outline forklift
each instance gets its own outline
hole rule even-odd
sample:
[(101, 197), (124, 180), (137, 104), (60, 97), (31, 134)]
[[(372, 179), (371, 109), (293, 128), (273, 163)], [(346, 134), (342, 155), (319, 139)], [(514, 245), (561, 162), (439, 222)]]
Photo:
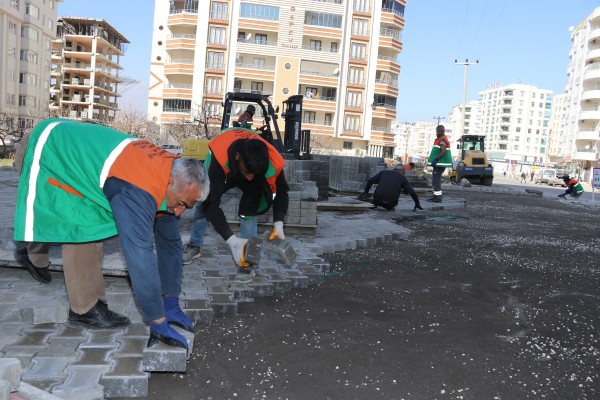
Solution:
[[(294, 95), (283, 101), (283, 109), (281, 116), (285, 121), (284, 134), (282, 138), (278, 123), (279, 106), (274, 108), (267, 95), (253, 93), (227, 92), (223, 102), (223, 111), (221, 125), (221, 130), (239, 125), (236, 120), (232, 120), (232, 112), (238, 114), (241, 108), (251, 104), (262, 111), (263, 124), (255, 129), (255, 133), (271, 144), (282, 154), (291, 154), (297, 159), (310, 159), (310, 130), (301, 130), (302, 106), (303, 95)], [(188, 139), (182, 142), (183, 157), (193, 158), (204, 160), (208, 147), (209, 139)]]

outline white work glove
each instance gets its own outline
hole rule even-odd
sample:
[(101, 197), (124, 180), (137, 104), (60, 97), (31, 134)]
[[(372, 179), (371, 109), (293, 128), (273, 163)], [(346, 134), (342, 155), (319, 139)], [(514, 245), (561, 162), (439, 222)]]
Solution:
[(274, 240), (276, 237), (284, 241), (285, 237), (283, 226), (283, 221), (277, 221), (275, 222), (274, 223), (274, 227), (272, 232), (269, 237), (269, 240)]
[(236, 236), (237, 235), (232, 235), (226, 242), (229, 247), (234, 260), (238, 267), (246, 267), (250, 264), (246, 262), (244, 258), (244, 252), (245, 246), (248, 241), (247, 239), (243, 239)]

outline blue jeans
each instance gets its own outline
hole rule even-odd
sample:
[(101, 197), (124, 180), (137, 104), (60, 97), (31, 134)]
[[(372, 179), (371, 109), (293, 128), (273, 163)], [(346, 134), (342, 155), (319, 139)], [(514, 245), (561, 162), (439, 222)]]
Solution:
[[(200, 203), (196, 206), (191, 229), (190, 244), (197, 247), (201, 247), (204, 242), (204, 236), (208, 228), (208, 222)], [(240, 237), (244, 238), (257, 237), (257, 219), (253, 216), (240, 218)]]
[(156, 214), (156, 202), (151, 195), (135, 186), (115, 178), (108, 178), (103, 191), (110, 202), (136, 300), (141, 309), (142, 313), (147, 320), (154, 320), (165, 316), (163, 296), (179, 298), (182, 279), (182, 244), (179, 226), (179, 218), (171, 214), (166, 214), (157, 219)]

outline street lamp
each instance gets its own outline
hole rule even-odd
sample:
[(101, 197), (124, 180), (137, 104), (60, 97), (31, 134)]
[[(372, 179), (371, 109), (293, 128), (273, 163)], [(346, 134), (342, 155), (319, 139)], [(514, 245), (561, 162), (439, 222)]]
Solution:
[(459, 134), (464, 136), (464, 126), (465, 122), (466, 104), (467, 89), (468, 71), (468, 66), (471, 65), (478, 64), (480, 61), (471, 62), (467, 59), (463, 62), (458, 62), (455, 58), (455, 64), (464, 66), (463, 94), (462, 111), (462, 115)]

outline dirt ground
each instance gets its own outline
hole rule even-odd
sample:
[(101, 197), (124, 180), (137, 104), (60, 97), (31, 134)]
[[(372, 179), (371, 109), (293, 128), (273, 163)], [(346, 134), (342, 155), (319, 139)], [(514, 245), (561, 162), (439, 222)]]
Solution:
[(467, 208), (429, 214), (426, 219), (403, 223), (415, 232), (409, 240), (391, 242), (385, 246), (329, 255), (332, 270), (322, 285), (240, 305), (238, 317), (217, 320), (197, 334), (194, 352), (186, 374), (152, 374), (148, 398), (155, 399), (540, 399), (600, 399), (600, 236), (600, 208), (570, 204), (556, 199), (476, 193), (460, 195), (468, 201)]

